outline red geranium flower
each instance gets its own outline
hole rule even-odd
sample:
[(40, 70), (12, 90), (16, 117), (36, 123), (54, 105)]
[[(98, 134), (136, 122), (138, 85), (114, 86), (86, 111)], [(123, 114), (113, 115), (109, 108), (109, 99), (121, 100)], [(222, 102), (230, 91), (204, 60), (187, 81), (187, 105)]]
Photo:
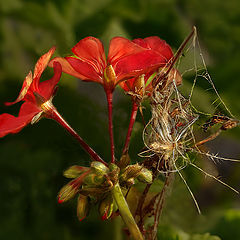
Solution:
[(24, 101), (20, 109), (18, 117), (5, 113), (0, 115), (0, 137), (4, 137), (6, 135), (10, 133), (16, 133), (18, 132), (29, 123), (37, 121), (43, 113), (45, 117), (50, 117), (51, 107), (51, 102), (54, 92), (56, 85), (59, 81), (61, 76), (61, 65), (58, 63), (53, 63), (54, 71), (54, 75), (51, 79), (41, 82), (40, 83), (40, 78), (43, 72), (47, 66), (51, 57), (55, 50), (55, 47), (53, 47), (47, 53), (40, 57), (40, 58), (36, 64), (33, 75), (31, 70), (24, 80), (22, 88), (18, 97), (14, 102), (8, 102), (4, 104), (8, 106), (16, 103), (22, 101)]
[(106, 91), (112, 92), (116, 85), (120, 82), (129, 78), (138, 76), (147, 71), (155, 69), (166, 64), (172, 55), (171, 49), (166, 43), (166, 47), (162, 49), (162, 55), (160, 51), (154, 51), (149, 47), (141, 46), (137, 41), (137, 44), (129, 40), (122, 37), (115, 37), (110, 42), (108, 57), (106, 58), (103, 45), (100, 40), (93, 37), (86, 37), (77, 43), (71, 50), (76, 55), (63, 58), (59, 57), (53, 59), (48, 65), (52, 66), (53, 61), (57, 61), (61, 63), (63, 72), (67, 73), (81, 79), (81, 80), (98, 82), (103, 85)]

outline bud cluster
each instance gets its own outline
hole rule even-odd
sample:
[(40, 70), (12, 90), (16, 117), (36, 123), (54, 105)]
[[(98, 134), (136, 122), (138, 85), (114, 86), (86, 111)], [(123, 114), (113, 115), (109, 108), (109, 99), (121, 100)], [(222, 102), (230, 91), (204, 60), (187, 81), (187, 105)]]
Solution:
[(126, 189), (134, 184), (136, 180), (146, 183), (152, 183), (152, 175), (151, 171), (142, 166), (138, 164), (130, 165), (121, 168), (115, 164), (111, 163), (107, 166), (100, 162), (93, 161), (90, 167), (85, 167), (73, 165), (64, 172), (65, 177), (73, 179), (61, 189), (58, 195), (58, 202), (61, 203), (65, 202), (71, 199), (78, 194), (77, 207), (77, 215), (79, 220), (83, 219), (88, 215), (91, 203), (99, 203), (99, 212), (103, 220), (109, 219), (112, 215), (118, 208), (112, 196), (111, 191), (114, 185), (119, 182), (121, 188)]

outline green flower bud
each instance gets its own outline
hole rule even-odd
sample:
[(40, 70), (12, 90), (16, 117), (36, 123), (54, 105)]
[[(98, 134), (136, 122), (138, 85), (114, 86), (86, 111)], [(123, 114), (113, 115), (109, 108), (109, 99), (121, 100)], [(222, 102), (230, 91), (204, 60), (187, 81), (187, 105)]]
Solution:
[(77, 204), (77, 214), (79, 221), (81, 221), (88, 215), (90, 208), (90, 201), (89, 197), (79, 194)]
[(137, 178), (139, 181), (146, 183), (151, 183), (152, 181), (152, 177), (153, 179), (152, 174), (152, 172), (146, 168), (143, 167), (141, 170), (141, 171)]
[(125, 153), (127, 154), (123, 154), (121, 157), (120, 161), (118, 163), (119, 168), (120, 166), (120, 169), (122, 169), (128, 166), (130, 162), (130, 159), (129, 154)]
[(126, 182), (125, 180), (125, 184), (129, 187), (135, 184), (135, 182), (134, 178), (129, 178)]
[(120, 169), (116, 164), (111, 163), (109, 166), (110, 172), (109, 171), (108, 176), (113, 184), (113, 185), (117, 182), (119, 177)]
[(105, 177), (104, 176), (100, 176), (94, 173), (89, 173), (91, 174), (86, 175), (83, 181), (84, 184), (89, 185), (94, 185), (92, 186), (100, 185), (105, 181)]
[(109, 169), (102, 163), (97, 161), (93, 161), (91, 164), (91, 168), (93, 169), (96, 174), (101, 175), (107, 174), (109, 171)]
[(131, 178), (135, 178), (138, 177), (138, 176), (140, 173), (143, 167), (137, 164), (133, 164), (135, 165), (130, 165), (126, 167), (123, 171), (123, 173), (122, 173), (120, 178), (122, 182), (123, 181), (126, 181)]
[(75, 165), (70, 167), (65, 171), (64, 171), (63, 175), (68, 178), (74, 178), (78, 177), (83, 173), (89, 170), (91, 168), (85, 167)]
[(114, 209), (115, 209), (114, 205), (116, 205), (111, 194), (108, 194), (107, 197), (102, 200), (99, 205), (99, 212), (101, 216), (102, 220), (106, 220), (110, 218), (112, 214)]
[(110, 163), (109, 166), (110, 171), (118, 171), (119, 169), (119, 168), (116, 164), (112, 163)]
[(71, 181), (71, 182), (64, 186), (63, 186), (59, 192), (58, 197), (58, 202), (61, 203), (62, 203), (69, 200), (73, 198), (78, 191), (78, 187), (73, 184), (73, 181)]

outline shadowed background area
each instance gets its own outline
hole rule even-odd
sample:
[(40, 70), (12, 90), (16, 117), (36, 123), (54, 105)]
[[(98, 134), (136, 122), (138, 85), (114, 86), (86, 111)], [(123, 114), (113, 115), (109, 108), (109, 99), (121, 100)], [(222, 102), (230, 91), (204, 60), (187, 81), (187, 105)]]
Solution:
[[(106, 47), (111, 37), (122, 36), (131, 39), (157, 35), (166, 41), (175, 52), (194, 24), (197, 28), (200, 44), (213, 80), (221, 96), (236, 117), (240, 118), (239, 90), (240, 72), (239, 68), (240, 52), (240, 2), (233, 0), (224, 1), (214, 0), (209, 1), (171, 0), (68, 0), (43, 1), (16, 0), (0, 1), (0, 113), (17, 113), (19, 106), (5, 107), (2, 102), (15, 100), (26, 75), (34, 66), (38, 58), (50, 49), (54, 44), (57, 48), (56, 55), (66, 56), (71, 53), (71, 48), (81, 39), (88, 36), (100, 38)], [(116, 221), (101, 222), (95, 205), (86, 221), (78, 222), (76, 215), (76, 200), (59, 206), (56, 198), (58, 191), (68, 181), (61, 175), (64, 170), (73, 164), (88, 165), (89, 158), (74, 140), (53, 121), (44, 119), (35, 125), (26, 127), (19, 134), (7, 136), (0, 140), (0, 239), (8, 240), (23, 239), (48, 240), (61, 239), (65, 240), (90, 239), (122, 239), (118, 233), (120, 223)], [(217, 236), (224, 240), (240, 239), (240, 213), (239, 196), (214, 181), (204, 177), (195, 169), (191, 167), (184, 170), (184, 174), (202, 209), (203, 215), (198, 215), (191, 198), (182, 181), (177, 178), (159, 226), (159, 239), (174, 240), (218, 240)], [(54, 104), (66, 119), (77, 131), (107, 162), (110, 158), (106, 102), (104, 92), (101, 86), (90, 83), (84, 83), (70, 76), (63, 74), (57, 95), (54, 99)], [(127, 129), (131, 105), (129, 96), (125, 96), (121, 90), (117, 88), (114, 98), (114, 130), (117, 158), (119, 158)], [(206, 151), (210, 150), (225, 157), (240, 158), (240, 130), (236, 128), (223, 134), (217, 140), (206, 146)], [(222, 176), (222, 180), (239, 190), (239, 179), (240, 167), (238, 163), (221, 162), (216, 165), (205, 159), (199, 159), (201, 166), (216, 176)], [(134, 129), (130, 153), (133, 161), (143, 147), (141, 119), (138, 115)], [(198, 102), (203, 105), (206, 89), (199, 89)], [(42, 79), (49, 79), (52, 74), (52, 69), (47, 69)], [(191, 79), (187, 79), (184, 85), (191, 84)], [(146, 111), (149, 116), (149, 110), (146, 106)]]

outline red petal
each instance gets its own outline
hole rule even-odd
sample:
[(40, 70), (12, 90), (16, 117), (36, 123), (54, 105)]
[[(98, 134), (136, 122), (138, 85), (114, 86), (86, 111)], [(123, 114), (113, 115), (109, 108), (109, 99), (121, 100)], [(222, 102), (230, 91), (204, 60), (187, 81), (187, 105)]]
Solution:
[(32, 119), (35, 115), (41, 111), (41, 110), (34, 105), (30, 103), (24, 102), (20, 109), (19, 116), (17, 117), (14, 116), (9, 114), (3, 113), (5, 114), (0, 115), (0, 137), (4, 137), (6, 135), (10, 133), (16, 133), (18, 132), (29, 123), (30, 123)]
[(156, 36), (151, 36), (153, 37), (149, 37), (142, 39), (137, 39), (133, 40), (133, 42), (145, 48), (151, 49), (155, 51), (163, 56), (167, 59), (169, 60), (173, 57), (173, 53), (171, 47), (163, 40)]
[(62, 68), (60, 63), (58, 62), (53, 62), (54, 74), (54, 76), (50, 79), (40, 83), (39, 86), (39, 94), (46, 99), (49, 100), (53, 94), (55, 88), (60, 79), (62, 72)]
[(135, 54), (133, 54), (123, 58), (119, 61), (118, 61), (114, 67), (116, 75), (117, 75), (117, 82), (133, 77), (139, 76), (141, 74), (149, 72), (155, 70), (160, 67), (165, 65), (168, 61), (168, 59), (167, 59), (161, 55), (156, 53), (155, 51), (150, 50), (146, 50)]
[(49, 67), (53, 67), (53, 63), (56, 62), (60, 63), (62, 68), (62, 71), (68, 74), (81, 79), (83, 79), (87, 78), (76, 71), (75, 70), (65, 58), (57, 57), (55, 58), (54, 58), (50, 61), (48, 65)]
[(52, 47), (48, 52), (40, 57), (35, 66), (33, 78), (37, 78), (35, 79), (39, 80), (42, 73), (44, 71), (48, 64), (50, 60), (50, 59), (54, 52), (56, 48), (54, 47)]
[(129, 79), (125, 81), (120, 82), (119, 85), (123, 90), (127, 92), (132, 91), (134, 85), (135, 79), (136, 78), (132, 78), (130, 79)]
[(108, 59), (108, 64), (114, 65), (117, 61), (124, 57), (134, 54), (135, 54), (144, 50), (143, 48), (129, 40), (122, 37), (115, 37), (111, 39), (109, 48)]
[(65, 58), (75, 71), (76, 71), (82, 76), (80, 80), (93, 81), (97, 82), (102, 83), (102, 75), (101, 73), (99, 74), (94, 67), (95, 66), (90, 65), (90, 64), (79, 59), (74, 57), (65, 57)]
[(81, 60), (90, 64), (95, 68), (98, 73), (102, 75), (103, 71), (106, 66), (106, 59), (102, 42), (98, 39), (93, 37), (86, 37), (80, 41), (72, 48), (72, 52)]
[(28, 75), (26, 77), (23, 83), (22, 88), (18, 97), (14, 102), (7, 102), (4, 104), (8, 106), (14, 104), (22, 100), (23, 98), (24, 100), (25, 95), (26, 95), (30, 86), (32, 82), (32, 72), (30, 71)]

